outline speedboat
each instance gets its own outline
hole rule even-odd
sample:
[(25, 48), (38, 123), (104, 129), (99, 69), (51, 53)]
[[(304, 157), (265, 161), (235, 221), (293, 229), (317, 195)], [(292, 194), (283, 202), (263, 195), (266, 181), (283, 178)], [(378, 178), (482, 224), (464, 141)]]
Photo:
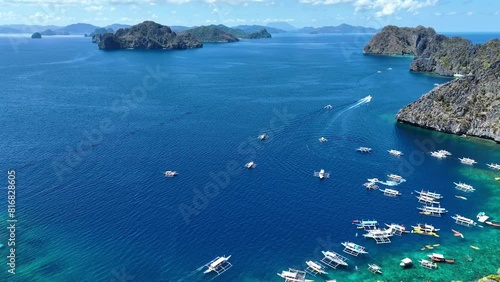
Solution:
[(327, 105), (323, 108), (329, 110), (333, 108), (332, 105)]
[(432, 255), (428, 255), (428, 257), (432, 260), (438, 262), (442, 262), (453, 263), (456, 261), (453, 259), (447, 259), (441, 254), (433, 253)]
[(259, 139), (263, 141), (267, 139), (268, 137), (269, 136), (265, 133), (264, 133), (260, 135), (259, 134), (258, 139)]
[(392, 150), (388, 150), (388, 153), (395, 156), (402, 156), (403, 154), (402, 152), (397, 150), (391, 149)]
[(172, 171), (168, 170), (170, 171), (165, 171), (164, 174), (165, 177), (173, 177), (179, 174), (175, 171)]
[(255, 168), (256, 167), (256, 163), (255, 163), (252, 161), (245, 164), (245, 166), (246, 168), (251, 169)]
[(320, 139), (319, 137), (319, 141), (323, 143), (328, 141), (325, 137), (321, 137)]

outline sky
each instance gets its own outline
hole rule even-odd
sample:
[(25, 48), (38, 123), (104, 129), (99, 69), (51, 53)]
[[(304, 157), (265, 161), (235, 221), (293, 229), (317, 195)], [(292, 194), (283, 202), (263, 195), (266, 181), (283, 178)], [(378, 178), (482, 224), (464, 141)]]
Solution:
[(377, 28), (381, 28), (389, 24), (414, 27), (418, 25), (431, 26), (439, 32), (455, 32), (500, 31), (500, 0), (0, 0), (0, 25), (5, 24), (52, 25), (63, 26), (74, 23), (88, 23), (101, 26), (117, 23), (134, 25), (145, 20), (152, 20), (162, 24), (192, 26), (198, 25), (221, 24), (229, 26), (258, 24), (266, 25), (272, 22), (286, 22), (296, 27), (338, 25), (342, 23)]

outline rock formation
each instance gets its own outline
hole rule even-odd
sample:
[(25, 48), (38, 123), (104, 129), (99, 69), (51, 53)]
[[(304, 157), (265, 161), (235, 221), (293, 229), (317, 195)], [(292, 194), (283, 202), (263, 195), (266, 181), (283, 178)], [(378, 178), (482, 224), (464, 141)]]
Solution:
[(110, 33), (102, 34), (98, 43), (99, 48), (107, 50), (122, 49), (180, 49), (201, 48), (203, 45), (190, 34), (178, 35), (167, 26), (164, 26), (151, 21), (146, 21), (144, 22), (133, 26), (129, 28), (120, 29), (114, 34)]
[(414, 59), (410, 67), (411, 71), (431, 73), (446, 76), (457, 76), (462, 77), (437, 87), (414, 102), (400, 110), (396, 117), (398, 121), (443, 132), (476, 136), (500, 141), (500, 39), (495, 39), (482, 44), (474, 45), (468, 40), (458, 37), (449, 38), (438, 34), (431, 28), (425, 28), (421, 26), (414, 28), (401, 28), (394, 26), (388, 26), (373, 37), (364, 49), (364, 54), (391, 55), (413, 55)]

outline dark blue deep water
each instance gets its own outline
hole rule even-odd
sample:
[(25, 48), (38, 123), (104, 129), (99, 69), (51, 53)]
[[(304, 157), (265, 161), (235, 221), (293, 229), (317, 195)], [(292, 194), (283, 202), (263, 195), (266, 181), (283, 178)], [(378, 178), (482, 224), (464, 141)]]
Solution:
[[(450, 229), (463, 230), (473, 237), (482, 235), (483, 230), (456, 226), (449, 216), (456, 213), (473, 218), (482, 209), (498, 218), (498, 186), (485, 163), (500, 162), (499, 146), (492, 142), (437, 133), (396, 123), (394, 117), (399, 109), (449, 79), (409, 72), (410, 57), (364, 56), (361, 51), (371, 35), (277, 35), (272, 39), (223, 44), (206, 44), (203, 49), (180, 51), (101, 51), (87, 38), (44, 37), (40, 40), (0, 37), (0, 74), (1, 96), (0, 181), (5, 184), (0, 196), (0, 221), (7, 222), (7, 169), (15, 169), (17, 182), (16, 275), (7, 274), (6, 258), (1, 265), (0, 281), (208, 281), (214, 276), (204, 276), (197, 269), (218, 255), (232, 255), (233, 267), (215, 281), (280, 281), (276, 273), (289, 267), (304, 269), (306, 259), (320, 259), (320, 251), (328, 249), (341, 252), (340, 242), (351, 240), (367, 247), (370, 256), (350, 259), (350, 269), (330, 271), (330, 279), (360, 281), (374, 276), (366, 270), (366, 263), (400, 259), (430, 242), (451, 246), (457, 242)], [(443, 230), (441, 237), (432, 239), (412, 234), (394, 239), (392, 244), (382, 246), (363, 238), (350, 222), (362, 218), (409, 225), (421, 222), (432, 223)], [(429, 189), (444, 194), (442, 205), (450, 211), (444, 218), (432, 218), (418, 214), (415, 196), (412, 190)], [(398, 198), (384, 197), (380, 191), (367, 191), (362, 185), (368, 177), (384, 179), (389, 173), (401, 174), (407, 181), (395, 188), (404, 194)], [(452, 181), (464, 181), (477, 188), (467, 201), (456, 199)], [(447, 278), (468, 279), (495, 272), (500, 262), (496, 256), (496, 264), (478, 266), (474, 272)], [(454, 156), (444, 160), (431, 159), (428, 152), (437, 148), (450, 150)], [(460, 164), (456, 157), (473, 157), (478, 163), (473, 169)], [(322, 168), (331, 173), (331, 178), (321, 181), (313, 176), (313, 172)], [(472, 34), (475, 43), (494, 38), (499, 34)], [(373, 147), (373, 154), (360, 154), (354, 150), (360, 146)], [(163, 178), (164, 170), (176, 170), (180, 174), (174, 178)], [(387, 149), (398, 149), (406, 154), (400, 158), (389, 155)], [(498, 247), (498, 232), (485, 236), (484, 241), (497, 238), (491, 247)], [(255, 170), (245, 170), (242, 165), (251, 160), (257, 163)], [(9, 232), (2, 226), (0, 233), (2, 243), (6, 244)], [(264, 143), (256, 139), (264, 131), (271, 137)], [(355, 279), (355, 264), (365, 273)], [(374, 98), (366, 104), (361, 99), (369, 95)], [(3, 247), (1, 258), (8, 256), (8, 249)], [(329, 140), (325, 144), (318, 141), (322, 135)], [(333, 110), (322, 109), (327, 104), (332, 104)], [(469, 253), (471, 241), (464, 244)]]

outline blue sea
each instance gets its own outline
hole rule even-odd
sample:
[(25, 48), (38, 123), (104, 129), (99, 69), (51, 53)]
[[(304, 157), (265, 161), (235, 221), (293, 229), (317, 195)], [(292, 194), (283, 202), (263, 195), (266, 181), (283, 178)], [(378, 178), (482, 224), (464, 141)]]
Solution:
[[(85, 37), (56, 37), (33, 40), (21, 37), (0, 37), (1, 124), (0, 167), (3, 188), (0, 197), (1, 244), (7, 245), (7, 170), (16, 170), (16, 274), (7, 273), (9, 246), (0, 249), (3, 259), (0, 275), (2, 281), (283, 281), (275, 274), (289, 268), (304, 269), (306, 260), (320, 260), (322, 249), (342, 253), (341, 242), (352, 241), (366, 247), (369, 255), (348, 258), (349, 267), (330, 271), (328, 276), (309, 277), (315, 281), (334, 279), (338, 281), (434, 281), (471, 280), (496, 272), (500, 264), (498, 231), (488, 226), (469, 228), (456, 225), (449, 216), (457, 213), (474, 219), (481, 210), (500, 220), (500, 184), (493, 179), (500, 175), (487, 168), (485, 163), (500, 163), (500, 146), (490, 141), (438, 133), (397, 123), (394, 118), (398, 110), (450, 78), (408, 72), (412, 57), (364, 56), (361, 51), (372, 35), (313, 35), (279, 34), (268, 40), (245, 40), (229, 44), (205, 44), (202, 49), (179, 51), (101, 51)], [(441, 229), (440, 238), (408, 234), (393, 237), (391, 244), (378, 244), (363, 237), (351, 222), (356, 219), (375, 219), (381, 223), (398, 223), (407, 226), (428, 222)], [(408, 255), (415, 263), (430, 253), (419, 250), (427, 244), (439, 244), (438, 251), (457, 260), (456, 265), (444, 265), (432, 271), (417, 267), (402, 271), (398, 262)], [(414, 189), (441, 192), (448, 214), (440, 218), (419, 215)], [(403, 193), (399, 198), (385, 197), (381, 191), (368, 191), (361, 185), (369, 178), (385, 179), (391, 173), (403, 176), (407, 181), (393, 188)], [(201, 266), (221, 255), (231, 255), (232, 268), (218, 277), (203, 274)], [(463, 34), (478, 44), (500, 36), (492, 33)], [(472, 184), (477, 191), (468, 195), (454, 189), (453, 181)], [(445, 148), (454, 155), (441, 161), (430, 156), (429, 151)], [(366, 269), (369, 262), (379, 264), (385, 273), (375, 277)], [(472, 167), (460, 164), (458, 157), (471, 157), (479, 163)], [(332, 176), (321, 181), (312, 174), (324, 168)], [(355, 151), (358, 146), (372, 147), (373, 152), (365, 155)], [(163, 176), (164, 170), (176, 170), (179, 174), (171, 179)], [(405, 153), (399, 158), (386, 153), (391, 148)], [(258, 164), (252, 171), (243, 167), (250, 160)], [(454, 237), (451, 228), (464, 233), (465, 239)], [(262, 132), (270, 136), (265, 142), (257, 139)], [(329, 142), (318, 142), (319, 137), (327, 138)], [(454, 197), (467, 196), (466, 201)]]

